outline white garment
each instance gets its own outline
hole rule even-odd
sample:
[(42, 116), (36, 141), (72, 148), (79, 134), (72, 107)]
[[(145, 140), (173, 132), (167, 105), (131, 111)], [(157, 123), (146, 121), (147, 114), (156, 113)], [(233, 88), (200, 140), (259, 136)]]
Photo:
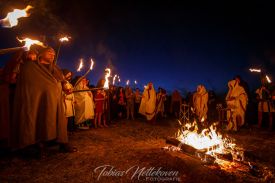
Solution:
[[(248, 98), (246, 93), (243, 87), (240, 86), (236, 80), (232, 80), (228, 82), (229, 91), (228, 92), (226, 98), (227, 107), (230, 109), (227, 113), (227, 119), (229, 123), (227, 127), (227, 130), (232, 130), (237, 131), (238, 127), (244, 125), (245, 119), (245, 114), (248, 101)], [(237, 118), (240, 118), (240, 124), (237, 124)]]
[[(68, 95), (64, 93), (63, 92), (64, 100), (64, 106), (65, 116), (67, 117), (71, 117), (75, 115), (74, 102), (75, 101), (74, 97), (74, 93), (72, 93)], [(68, 81), (65, 85), (65, 88), (68, 89), (73, 89), (72, 83), (71, 85)]]
[(149, 86), (147, 86), (144, 91), (143, 94), (139, 110), (139, 113), (145, 116), (146, 116), (147, 120), (151, 120), (155, 115), (156, 101), (156, 93), (153, 86), (152, 87), (149, 91)]
[[(75, 123), (78, 124), (79, 124), (89, 119), (94, 119), (94, 110), (95, 106), (94, 104), (92, 92), (88, 91), (84, 92), (78, 92), (74, 93), (75, 101), (76, 101), (75, 108)], [(86, 85), (85, 87), (81, 81), (75, 88), (75, 90), (84, 90), (89, 89)]]
[(193, 95), (193, 101), (195, 112), (200, 121), (208, 119), (207, 118), (208, 105), (207, 107), (208, 100), (208, 94), (204, 86), (203, 85), (199, 85), (197, 88), (197, 92)]

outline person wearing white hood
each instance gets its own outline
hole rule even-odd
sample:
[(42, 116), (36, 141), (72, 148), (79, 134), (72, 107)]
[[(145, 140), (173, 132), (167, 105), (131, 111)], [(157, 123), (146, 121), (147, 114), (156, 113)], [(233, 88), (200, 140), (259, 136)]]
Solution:
[(196, 116), (198, 117), (201, 122), (205, 121), (207, 119), (208, 105), (207, 107), (208, 99), (208, 93), (206, 89), (203, 85), (199, 85), (198, 84), (197, 89), (196, 93), (193, 96), (193, 103), (195, 111)]
[(145, 116), (146, 116), (147, 120), (149, 121), (154, 119), (156, 111), (156, 93), (153, 86), (152, 82), (150, 82), (145, 88), (143, 93), (141, 102), (139, 110), (139, 113)]
[(248, 101), (248, 97), (247, 94), (242, 86), (238, 85), (240, 84), (239, 80), (235, 79), (228, 82), (228, 84), (229, 90), (226, 97), (227, 108), (229, 109), (227, 113), (227, 122), (228, 120), (227, 130), (232, 130), (237, 131), (239, 127), (243, 126), (245, 122), (245, 114)]

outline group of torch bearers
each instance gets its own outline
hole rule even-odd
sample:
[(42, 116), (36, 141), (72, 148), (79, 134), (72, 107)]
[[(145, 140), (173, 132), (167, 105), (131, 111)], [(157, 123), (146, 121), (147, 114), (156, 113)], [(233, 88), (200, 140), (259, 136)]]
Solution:
[[(82, 128), (87, 128), (86, 122), (93, 119), (93, 127), (108, 127), (107, 122), (116, 117), (121, 118), (125, 109), (127, 112), (127, 119), (134, 119), (138, 113), (143, 115), (150, 121), (155, 122), (157, 115), (164, 116), (166, 96), (166, 91), (160, 88), (157, 94), (151, 82), (145, 87), (142, 96), (138, 88), (134, 93), (127, 80), (127, 86), (125, 90), (120, 86), (116, 91), (113, 86), (109, 88), (109, 77), (111, 77), (111, 70), (107, 68), (105, 71), (105, 78), (102, 83), (98, 84), (97, 88), (89, 88), (89, 82), (86, 77), (89, 71), (93, 69), (94, 63), (92, 59), (90, 68), (83, 76), (78, 78), (71, 84), (72, 72), (67, 70), (61, 70), (57, 65), (57, 57), (62, 42), (68, 41), (68, 36), (60, 39), (57, 55), (54, 49), (45, 45), (37, 40), (32, 40), (28, 38), (22, 39), (17, 39), (21, 42), (25, 42), (25, 46), (12, 49), (2, 49), (0, 52), (2, 54), (12, 51), (19, 51), (6, 65), (1, 71), (0, 120), (0, 140), (8, 142), (9, 146), (16, 149), (25, 147), (30, 145), (37, 144), (43, 157), (44, 153), (45, 142), (54, 140), (60, 144), (60, 150), (67, 152), (74, 152), (78, 150), (69, 144), (68, 137), (68, 129), (73, 130), (75, 126)], [(248, 102), (248, 98), (247, 93), (241, 83), (240, 76), (228, 82), (229, 90), (226, 97), (227, 111), (227, 119), (228, 123), (226, 129), (237, 131), (244, 123), (245, 115)], [(266, 76), (262, 78), (262, 86), (257, 91), (259, 101), (258, 114), (258, 125), (261, 126), (263, 112), (269, 112), (269, 128), (272, 129), (272, 114), (274, 111), (272, 90), (269, 89), (270, 79)], [(208, 106), (208, 93), (206, 89), (203, 85), (199, 85), (192, 98), (192, 108), (194, 113), (202, 124), (207, 120)], [(174, 112), (178, 115), (182, 100), (179, 92), (175, 91), (172, 95), (172, 103), (171, 108), (175, 108)], [(9, 14), (6, 18), (1, 20), (2, 25), (8, 27), (16, 26), (18, 16)], [(26, 12), (31, 8), (28, 7), (24, 10), (25, 14), (19, 11), (19, 14), (26, 17)], [(120, 82), (119, 76), (113, 75), (113, 85), (117, 77)], [(15, 20), (9, 20), (10, 17), (15, 18)], [(35, 48), (33, 44), (40, 46)]]

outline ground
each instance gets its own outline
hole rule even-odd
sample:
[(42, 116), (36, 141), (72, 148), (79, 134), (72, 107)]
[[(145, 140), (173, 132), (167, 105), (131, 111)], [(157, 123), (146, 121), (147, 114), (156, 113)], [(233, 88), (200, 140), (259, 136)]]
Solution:
[[(128, 121), (126, 120), (115, 123), (108, 128), (91, 129), (86, 131), (78, 131), (70, 136), (70, 142), (79, 149), (77, 153), (59, 153), (56, 146), (49, 147), (49, 155), (44, 159), (40, 159), (20, 153), (4, 154), (0, 159), (0, 182), (71, 182), (75, 183), (80, 182), (155, 182), (159, 181), (166, 182), (228, 182), (273, 182), (275, 159), (275, 132), (268, 132), (264, 130), (259, 131), (255, 129), (242, 129), (239, 133), (229, 134), (236, 139), (237, 144), (250, 152), (249, 156), (257, 166), (254, 173), (249, 172), (244, 169), (233, 167), (230, 171), (221, 169), (211, 165), (206, 165), (196, 157), (187, 154), (179, 151), (170, 151), (162, 149), (168, 146), (165, 141), (166, 137), (170, 136), (174, 136), (178, 128), (178, 124), (176, 120), (168, 119), (157, 123), (156, 125), (151, 124), (143, 120)], [(148, 173), (151, 169), (156, 171), (162, 172), (171, 172), (170, 176), (163, 175), (158, 177)]]

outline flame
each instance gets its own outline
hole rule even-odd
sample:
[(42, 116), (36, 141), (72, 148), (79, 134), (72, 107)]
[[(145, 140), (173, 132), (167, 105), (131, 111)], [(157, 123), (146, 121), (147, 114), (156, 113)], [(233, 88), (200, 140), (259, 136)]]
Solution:
[(121, 81), (119, 77), (118, 81), (120, 84)]
[(109, 79), (107, 78), (109, 78), (111, 74), (111, 70), (108, 68), (106, 68), (105, 71), (106, 72), (105, 76), (105, 80), (104, 87), (102, 88), (109, 89)]
[(261, 73), (261, 69), (250, 68), (250, 70), (249, 68), (250, 72), (256, 72)]
[(135, 79), (134, 83), (137, 84), (137, 81)]
[(9, 12), (5, 18), (1, 20), (1, 21), (3, 25), (3, 27), (11, 28), (12, 27), (16, 26), (18, 23), (18, 19), (23, 17), (27, 17), (31, 14), (28, 14), (28, 11), (33, 8), (32, 6), (28, 5), (25, 9), (19, 10), (21, 9), (15, 9), (11, 12)]
[(94, 65), (94, 62), (92, 58), (91, 61), (90, 70), (92, 70)]
[(80, 72), (83, 67), (83, 59), (81, 57), (80, 61), (79, 68), (78, 66), (77, 72)]
[(269, 79), (268, 75), (266, 75), (266, 78), (269, 84), (270, 83), (272, 82), (270, 78)]
[(29, 51), (30, 47), (34, 44), (44, 47), (46, 47), (43, 43), (37, 40), (33, 40), (29, 38), (25, 38), (21, 40), (21, 39), (18, 38), (16, 39), (22, 43), (23, 42), (25, 42), (25, 45), (22, 47), (27, 51)]
[(127, 87), (129, 85), (130, 81), (128, 79), (126, 82)]
[(215, 124), (212, 125), (208, 128), (203, 129), (199, 134), (198, 131), (198, 127), (196, 122), (192, 122), (194, 123), (186, 123), (183, 127), (183, 129), (178, 131), (177, 138), (179, 140), (183, 143), (191, 146), (199, 150), (206, 149), (207, 149), (207, 153), (205, 154), (213, 155), (213, 157), (215, 153), (223, 154), (226, 152), (228, 152), (228, 148), (232, 150), (235, 146), (235, 144), (231, 140), (227, 138), (223, 138), (222, 134), (217, 133), (216, 130)]
[(205, 120), (204, 116), (203, 118), (202, 116), (201, 122), (204, 122)]
[(70, 37), (65, 36), (65, 37), (60, 38), (59, 41), (62, 42), (68, 42), (70, 38)]
[(117, 77), (117, 76), (116, 74), (113, 78), (113, 85), (115, 85), (115, 81)]

